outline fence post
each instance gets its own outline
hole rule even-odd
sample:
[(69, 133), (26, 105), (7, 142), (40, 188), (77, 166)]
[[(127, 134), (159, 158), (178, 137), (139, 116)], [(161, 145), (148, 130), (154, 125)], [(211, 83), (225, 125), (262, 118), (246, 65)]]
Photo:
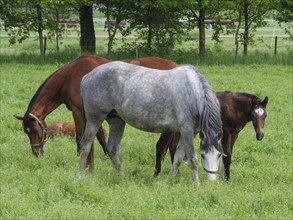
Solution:
[(274, 53), (276, 56), (277, 52), (277, 36), (275, 36), (275, 42)]

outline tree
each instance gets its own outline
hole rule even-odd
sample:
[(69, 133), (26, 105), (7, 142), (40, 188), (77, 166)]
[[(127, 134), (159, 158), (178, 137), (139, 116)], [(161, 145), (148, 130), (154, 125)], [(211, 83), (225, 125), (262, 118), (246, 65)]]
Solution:
[(96, 44), (94, 27), (93, 20), (93, 13), (92, 4), (83, 4), (79, 7), (80, 25), (81, 35), (80, 40), (81, 52), (84, 53), (95, 54), (96, 50)]
[(65, 0), (61, 1), (57, 0), (16, 0), (12, 1), (8, 0), (1, 0), (0, 17), (4, 22), (4, 27), (10, 36), (10, 43), (14, 44), (14, 43), (18, 42), (20, 43), (29, 37), (31, 32), (37, 32), (40, 46), (40, 53), (44, 55), (44, 49), (43, 40), (44, 36), (43, 32), (46, 30), (48, 34), (56, 35), (57, 51), (59, 47), (58, 42), (59, 36), (61, 36), (63, 29), (58, 22), (61, 14), (63, 18), (68, 16), (73, 13), (73, 8), (80, 18), (81, 37), (80, 40), (81, 49), (82, 53), (95, 53), (95, 37), (92, 13), (92, 0)]
[(180, 20), (185, 17), (187, 9), (188, 0), (177, 1), (163, 0), (156, 0), (148, 1), (150, 0), (136, 1), (132, 0), (132, 4), (127, 4), (130, 6), (128, 15), (128, 19), (130, 23), (128, 30), (131, 31), (135, 30), (138, 34), (138, 41), (142, 41), (138, 46), (143, 50), (149, 55), (157, 54), (163, 56), (163, 55), (171, 52), (175, 45), (175, 42), (181, 41), (182, 37), (186, 30), (190, 29), (190, 24)]
[(200, 58), (204, 58), (206, 52), (205, 41), (205, 21), (207, 9), (207, 1), (205, 0), (195, 0), (194, 3), (194, 7), (191, 8), (191, 10), (198, 24), (199, 32), (199, 54)]
[[(28, 2), (19, 0), (15, 1), (3, 0), (2, 2), (0, 14), (1, 18), (4, 22), (4, 27), (7, 32), (11, 36), (10, 43), (13, 44), (17, 41), (21, 43), (24, 40), (29, 37), (29, 32), (32, 30), (37, 30), (39, 35), (40, 41), (42, 40), (43, 22), (42, 17), (41, 6), (41, 2), (37, 0), (30, 1)], [(43, 55), (43, 48), (40, 43), (40, 51)]]
[[(202, 60), (205, 56), (206, 52), (206, 36), (205, 32), (206, 26), (205, 22), (207, 18), (216, 22), (218, 28), (221, 26), (217, 22), (226, 15), (223, 12), (225, 8), (225, 1), (211, 0), (190, 0), (189, 7), (190, 10), (197, 23), (199, 31), (199, 55)], [(218, 40), (219, 35), (218, 37), (219, 32), (216, 32), (214, 38)]]
[(279, 0), (277, 4), (275, 4), (275, 8), (274, 8), (276, 11), (275, 18), (279, 23), (281, 26), (281, 23), (285, 23), (289, 26), (285, 28), (285, 32), (288, 34), (289, 34), (291, 40), (293, 40), (293, 35), (292, 31), (293, 27), (293, 2), (290, 0)]
[[(235, 53), (237, 56), (239, 47), (239, 43), (242, 43), (243, 47), (243, 54), (246, 55), (248, 54), (248, 46), (254, 42), (254, 33), (258, 27), (265, 25), (264, 20), (266, 13), (271, 10), (273, 5), (273, 1), (269, 0), (237, 0), (233, 1), (227, 0), (227, 11), (230, 15), (232, 20), (236, 25), (235, 30), (235, 47), (236, 45)], [(243, 32), (242, 33), (241, 28), (243, 28)]]
[(270, 1), (266, 0), (245, 0), (242, 2), (243, 6), (244, 25), (243, 42), (243, 54), (246, 55), (248, 54), (248, 46), (253, 39), (254, 34), (249, 32), (253, 32), (257, 29), (256, 28), (264, 25), (264, 16), (267, 12), (267, 11), (271, 9)]
[(127, 19), (130, 12), (132, 10), (131, 5), (131, 1), (125, 0), (99, 0), (101, 1), (96, 1), (103, 7), (100, 7), (100, 11), (104, 13), (106, 17), (106, 21), (105, 25), (107, 30), (108, 36), (108, 46), (107, 53), (110, 54), (112, 50), (116, 34), (119, 29), (121, 33), (122, 34), (126, 33), (125, 32), (120, 25), (122, 21)]
[(44, 48), (43, 41), (44, 35), (43, 33), (45, 29), (50, 33), (57, 33), (58, 35), (62, 32), (62, 28), (58, 25), (58, 18), (56, 21), (56, 14), (61, 12), (64, 14), (68, 13), (68, 9), (65, 10), (65, 5), (55, 0), (51, 0), (47, 1), (43, 0), (17, 0), (13, 1), (7, 0), (3, 0), (0, 9), (0, 17), (4, 22), (4, 28), (8, 33), (10, 37), (10, 43), (13, 44), (17, 42), (21, 43), (30, 36), (30, 32), (37, 32), (38, 34), (40, 52), (43, 56), (44, 52)]

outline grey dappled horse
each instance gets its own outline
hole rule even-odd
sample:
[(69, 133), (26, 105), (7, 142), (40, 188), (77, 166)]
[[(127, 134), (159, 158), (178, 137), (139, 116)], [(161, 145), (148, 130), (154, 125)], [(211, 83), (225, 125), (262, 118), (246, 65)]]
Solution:
[(179, 132), (181, 135), (178, 146), (170, 173), (171, 177), (177, 174), (179, 165), (186, 155), (187, 161), (192, 171), (192, 175), (194, 182), (199, 182), (198, 171), (198, 164), (194, 146), (194, 137), (200, 130), (202, 163), (206, 175), (209, 180), (216, 180), (218, 174), (218, 170), (221, 153), (219, 142), (222, 124), (218, 99), (205, 78), (196, 68), (190, 65), (186, 65), (169, 70), (157, 70), (117, 61), (101, 65), (82, 78), (81, 86), (81, 95), (83, 103), (85, 119), (85, 129), (81, 142), (79, 175), (83, 178), (86, 166), (86, 160), (91, 149), (91, 145), (98, 130), (104, 120), (108, 122), (110, 130), (107, 148), (112, 163), (117, 170), (120, 170), (119, 149), (125, 126), (125, 122), (138, 129), (149, 132), (165, 133), (168, 132)]

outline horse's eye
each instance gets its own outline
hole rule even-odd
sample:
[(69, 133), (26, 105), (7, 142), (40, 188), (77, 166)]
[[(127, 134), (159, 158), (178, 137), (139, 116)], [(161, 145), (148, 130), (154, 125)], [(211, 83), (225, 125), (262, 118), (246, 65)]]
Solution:
[(203, 154), (201, 154), (201, 158), (204, 159), (205, 157), (205, 155)]

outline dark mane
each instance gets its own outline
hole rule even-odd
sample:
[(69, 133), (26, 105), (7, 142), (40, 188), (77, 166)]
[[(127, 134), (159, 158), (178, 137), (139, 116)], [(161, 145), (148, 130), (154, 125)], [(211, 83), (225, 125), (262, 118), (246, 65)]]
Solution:
[(254, 94), (244, 93), (237, 93), (242, 95), (248, 97), (252, 100), (254, 99), (258, 102), (261, 102), (261, 99), (255, 95)]
[(28, 113), (29, 113), (31, 108), (35, 101), (38, 96), (38, 95), (42, 89), (43, 87), (46, 83), (59, 69), (53, 73), (43, 82), (34, 95), (31, 100), (28, 106), (27, 110), (25, 114), (25, 118), (26, 117)]
[(27, 110), (24, 116), (24, 120), (25, 120), (30, 112), (32, 106), (35, 102), (39, 94), (42, 90), (44, 86), (47, 82), (50, 79), (62, 69), (66, 67), (70, 64), (83, 57), (84, 56), (80, 56), (74, 60), (66, 65), (61, 67), (51, 74), (40, 86), (34, 95), (29, 103)]
[(258, 101), (256, 102), (261, 102), (260, 98), (253, 94), (242, 92), (237, 92), (225, 91), (225, 93), (230, 93), (237, 94), (248, 97), (249, 98), (252, 100), (254, 99)]
[(201, 129), (202, 129), (204, 133), (206, 138), (206, 143), (202, 144), (202, 149), (206, 151), (209, 151), (208, 147), (214, 146), (217, 150), (221, 152), (221, 146), (216, 142), (218, 142), (217, 138), (222, 129), (222, 124), (220, 112), (220, 105), (215, 93), (209, 85), (206, 79), (203, 75), (199, 74), (201, 82), (202, 82), (204, 92), (206, 99), (206, 101), (204, 107), (203, 113), (201, 116)]

